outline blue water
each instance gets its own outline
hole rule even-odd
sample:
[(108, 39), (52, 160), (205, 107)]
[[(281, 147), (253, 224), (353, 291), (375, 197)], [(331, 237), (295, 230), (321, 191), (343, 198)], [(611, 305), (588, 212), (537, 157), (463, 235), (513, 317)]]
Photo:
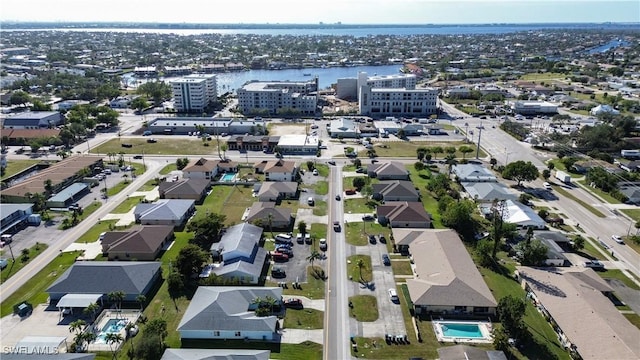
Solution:
[(221, 181), (223, 181), (227, 182), (231, 181), (235, 178), (236, 174), (237, 173), (226, 173), (221, 177)]
[[(267, 81), (309, 81), (318, 76), (319, 89), (325, 89), (336, 83), (338, 78), (353, 78), (357, 77), (358, 72), (365, 72), (369, 75), (389, 75), (398, 74), (402, 65), (383, 65), (381, 66), (365, 66), (343, 67), (312, 68), (298, 69), (272, 70), (255, 70), (221, 73), (217, 74), (218, 93), (221, 94), (230, 91), (232, 92), (239, 88), (247, 82), (252, 80)], [(136, 81), (131, 72), (122, 76), (123, 81), (133, 85)], [(310, 73), (312, 76), (305, 76), (304, 73)], [(142, 79), (137, 79), (142, 82), (148, 80)]]
[(590, 54), (602, 53), (614, 48), (622, 46), (628, 46), (631, 44), (628, 42), (623, 40), (615, 39), (607, 43), (597, 47), (587, 50), (587, 53)]
[(109, 333), (118, 333), (125, 328), (126, 324), (126, 320), (124, 321), (121, 319), (110, 319), (98, 334), (96, 340), (96, 342), (100, 343), (104, 343), (106, 340), (106, 335)]
[(478, 325), (472, 324), (443, 323), (440, 323), (444, 336), (450, 337), (463, 338), (482, 338), (484, 337)]

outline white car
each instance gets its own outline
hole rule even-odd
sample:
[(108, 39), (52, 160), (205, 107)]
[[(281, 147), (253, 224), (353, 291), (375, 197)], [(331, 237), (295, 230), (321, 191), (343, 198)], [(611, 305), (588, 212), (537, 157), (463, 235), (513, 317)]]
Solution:
[(620, 244), (624, 244), (624, 242), (621, 236), (617, 235), (612, 235), (612, 239), (616, 242)]
[(546, 190), (552, 190), (552, 187), (550, 183), (546, 182), (545, 183), (544, 181), (543, 186)]
[(321, 238), (319, 241), (319, 246), (320, 250), (325, 251), (327, 250), (327, 243), (325, 238)]
[(395, 289), (389, 289), (388, 291), (390, 299), (390, 300), (395, 303), (400, 301), (399, 300), (397, 293)]

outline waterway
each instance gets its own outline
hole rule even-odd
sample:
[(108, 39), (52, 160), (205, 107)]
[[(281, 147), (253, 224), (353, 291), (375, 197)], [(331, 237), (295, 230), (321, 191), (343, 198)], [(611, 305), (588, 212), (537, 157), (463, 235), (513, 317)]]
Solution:
[[(389, 75), (398, 74), (402, 65), (366, 66), (340, 67), (314, 68), (275, 70), (253, 70), (233, 72), (218, 73), (217, 77), (218, 93), (233, 92), (247, 82), (252, 80), (265, 81), (308, 81), (317, 76), (320, 89), (325, 89), (336, 83), (338, 78), (355, 78), (359, 72), (366, 72), (369, 76), (376, 75)], [(137, 79), (130, 73), (123, 75), (122, 79), (124, 83), (133, 88), (142, 83), (150, 80), (146, 79)], [(174, 78), (164, 78), (160, 80), (169, 81)]]
[(613, 39), (607, 43), (597, 47), (587, 50), (587, 53), (591, 55), (599, 53), (603, 53), (611, 49), (623, 46), (628, 46), (631, 44), (630, 43), (621, 39)]

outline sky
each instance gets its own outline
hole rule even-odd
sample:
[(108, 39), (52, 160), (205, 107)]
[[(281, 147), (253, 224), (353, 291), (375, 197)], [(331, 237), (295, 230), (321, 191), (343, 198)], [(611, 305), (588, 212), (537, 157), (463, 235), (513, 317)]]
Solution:
[(565, 22), (574, 23), (597, 22), (640, 22), (640, 0), (229, 0), (84, 0), (1, 0), (0, 5), (0, 19), (4, 21), (106, 22), (115, 21), (130, 22), (209, 23), (248, 23), (263, 24), (270, 23), (293, 24), (341, 23), (346, 24), (476, 24), (499, 23), (544, 23)]

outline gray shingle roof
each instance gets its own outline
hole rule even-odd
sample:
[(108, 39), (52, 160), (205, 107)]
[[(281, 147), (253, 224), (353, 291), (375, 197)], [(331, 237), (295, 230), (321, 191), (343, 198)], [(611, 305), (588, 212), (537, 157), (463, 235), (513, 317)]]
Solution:
[(495, 199), (502, 200), (516, 200), (517, 196), (509, 191), (505, 185), (497, 182), (462, 182), (461, 184), (472, 199), (476, 199), (483, 201), (491, 201)]
[(74, 293), (97, 294), (108, 294), (109, 292), (122, 290), (127, 294), (141, 294), (160, 269), (160, 262), (113, 261), (105, 262), (90, 261), (88, 262), (76, 262), (51, 285), (47, 290), (48, 293)]
[(367, 170), (368, 173), (375, 173), (377, 177), (382, 177), (382, 178), (390, 176), (394, 177), (399, 176), (406, 176), (408, 179), (409, 172), (401, 162), (395, 161), (390, 161), (384, 163), (372, 164), (368, 165)]
[(263, 229), (260, 227), (247, 223), (242, 223), (229, 227), (226, 231), (219, 242), (211, 245), (211, 250), (220, 252), (223, 254), (226, 252), (237, 251), (246, 254), (251, 254), (255, 246), (257, 246), (262, 237)]
[(178, 326), (177, 331), (195, 330), (216, 331), (214, 330), (244, 331), (276, 331), (277, 316), (257, 317), (254, 311), (249, 309), (254, 299), (269, 296), (280, 301), (282, 297), (282, 288), (276, 287), (227, 287), (199, 286)]
[(179, 181), (173, 182), (168, 182), (166, 181), (159, 184), (158, 190), (160, 194), (175, 196), (190, 196), (203, 194), (205, 190), (209, 185), (210, 181), (206, 179), (184, 179)]
[(142, 203), (137, 205), (134, 211), (134, 215), (142, 220), (152, 219), (153, 220), (177, 220), (182, 218), (195, 203), (194, 200), (170, 199), (162, 199), (152, 203)]
[(295, 182), (283, 182), (265, 181), (260, 188), (257, 195), (259, 198), (262, 197), (267, 196), (270, 198), (277, 198), (281, 194), (297, 193), (298, 184)]
[(457, 177), (461, 182), (469, 182), (490, 181), (494, 182), (498, 180), (495, 175), (489, 170), (482, 165), (472, 164), (461, 164), (453, 166), (452, 171)]
[(373, 194), (380, 194), (384, 198), (408, 197), (412, 197), (419, 198), (419, 193), (411, 181), (403, 180), (396, 180), (392, 181), (383, 181), (379, 183), (372, 185), (373, 190)]
[(238, 349), (184, 349), (168, 348), (165, 351), (161, 360), (270, 360), (270, 350)]

